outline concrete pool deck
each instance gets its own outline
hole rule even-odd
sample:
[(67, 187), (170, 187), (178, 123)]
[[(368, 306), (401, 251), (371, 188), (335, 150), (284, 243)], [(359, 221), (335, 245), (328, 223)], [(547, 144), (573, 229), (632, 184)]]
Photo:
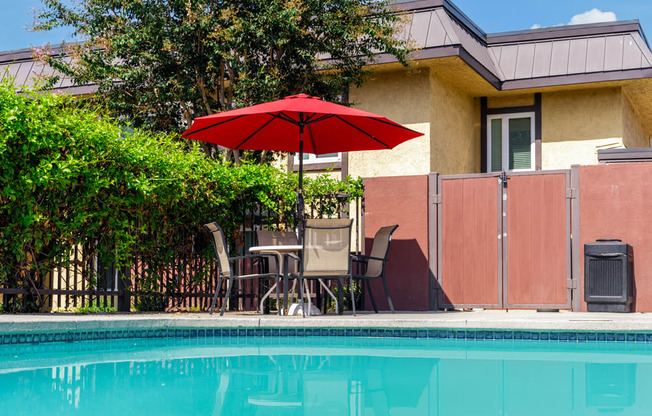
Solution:
[(362, 312), (355, 317), (348, 315), (340, 316), (332, 314), (307, 317), (268, 315), (260, 315), (253, 313), (228, 313), (221, 317), (217, 314), (211, 315), (207, 313), (147, 313), (79, 315), (66, 313), (15, 315), (6, 314), (0, 315), (0, 333), (21, 333), (55, 331), (75, 331), (127, 329), (180, 328), (270, 328), (274, 327), (343, 328), (415, 328), (539, 330), (618, 331), (652, 331), (652, 313), (579, 313), (565, 312), (508, 311), (482, 310), (484, 311), (424, 312), (400, 312), (395, 314)]

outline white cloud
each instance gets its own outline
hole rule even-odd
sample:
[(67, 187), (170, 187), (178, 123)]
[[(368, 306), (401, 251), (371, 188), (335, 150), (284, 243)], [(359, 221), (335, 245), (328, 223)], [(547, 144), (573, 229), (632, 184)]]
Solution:
[(539, 24), (535, 24), (529, 29), (537, 29), (541, 28), (541, 25)]
[(583, 24), (595, 23), (600, 22), (609, 22), (617, 20), (616, 14), (610, 11), (604, 12), (596, 8), (573, 16), (568, 24), (570, 25)]

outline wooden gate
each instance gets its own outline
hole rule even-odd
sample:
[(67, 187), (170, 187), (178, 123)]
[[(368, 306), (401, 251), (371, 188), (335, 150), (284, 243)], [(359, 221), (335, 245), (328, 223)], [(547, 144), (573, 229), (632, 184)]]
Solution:
[(514, 309), (519, 308), (571, 308), (571, 252), (570, 232), (571, 210), (570, 171), (551, 171), (439, 176), (437, 182), (437, 191), (433, 202), (437, 204), (438, 240), (438, 262), (437, 272), (438, 292), (437, 303), (439, 308), (469, 308), (473, 307)]

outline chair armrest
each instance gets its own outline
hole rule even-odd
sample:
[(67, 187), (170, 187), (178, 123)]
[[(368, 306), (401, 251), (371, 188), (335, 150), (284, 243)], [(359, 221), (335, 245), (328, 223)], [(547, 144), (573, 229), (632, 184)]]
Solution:
[(288, 256), (288, 258), (292, 258), (294, 260), (299, 261), (301, 260), (300, 257), (292, 253), (286, 253), (286, 256)]
[(278, 268), (278, 256), (272, 253), (261, 253), (259, 254), (254, 254), (239, 256), (229, 257), (229, 261), (232, 262), (242, 259), (253, 258), (273, 258), (275, 261)]
[(275, 257), (275, 255), (271, 253), (261, 253), (259, 254), (253, 254), (238, 256), (229, 257), (229, 261), (233, 261), (241, 259), (250, 258), (271, 257)]
[(351, 254), (351, 259), (352, 257), (353, 261), (361, 262), (365, 260), (374, 260), (385, 261), (389, 261), (389, 259), (387, 258), (380, 258), (371, 256), (363, 255)]

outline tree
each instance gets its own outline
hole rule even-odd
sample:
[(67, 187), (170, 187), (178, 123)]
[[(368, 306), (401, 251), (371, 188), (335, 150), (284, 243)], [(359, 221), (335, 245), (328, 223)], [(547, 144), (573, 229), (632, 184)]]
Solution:
[[(367, 65), (381, 53), (389, 53), (405, 64), (408, 51), (406, 42), (396, 36), (402, 18), (390, 8), (386, 0), (83, 0), (71, 7), (67, 0), (43, 0), (45, 8), (37, 11), (35, 30), (48, 30), (58, 26), (72, 26), (82, 42), (67, 45), (65, 54), (73, 59), (65, 61), (59, 56), (45, 56), (49, 64), (80, 83), (96, 83), (99, 89), (96, 97), (117, 115), (127, 117), (136, 126), (161, 131), (181, 131), (189, 126), (193, 118), (276, 99), (292, 94), (305, 93), (340, 103), (351, 85), (360, 86), (369, 70)], [(230, 156), (238, 162), (240, 156), (237, 152)]]

